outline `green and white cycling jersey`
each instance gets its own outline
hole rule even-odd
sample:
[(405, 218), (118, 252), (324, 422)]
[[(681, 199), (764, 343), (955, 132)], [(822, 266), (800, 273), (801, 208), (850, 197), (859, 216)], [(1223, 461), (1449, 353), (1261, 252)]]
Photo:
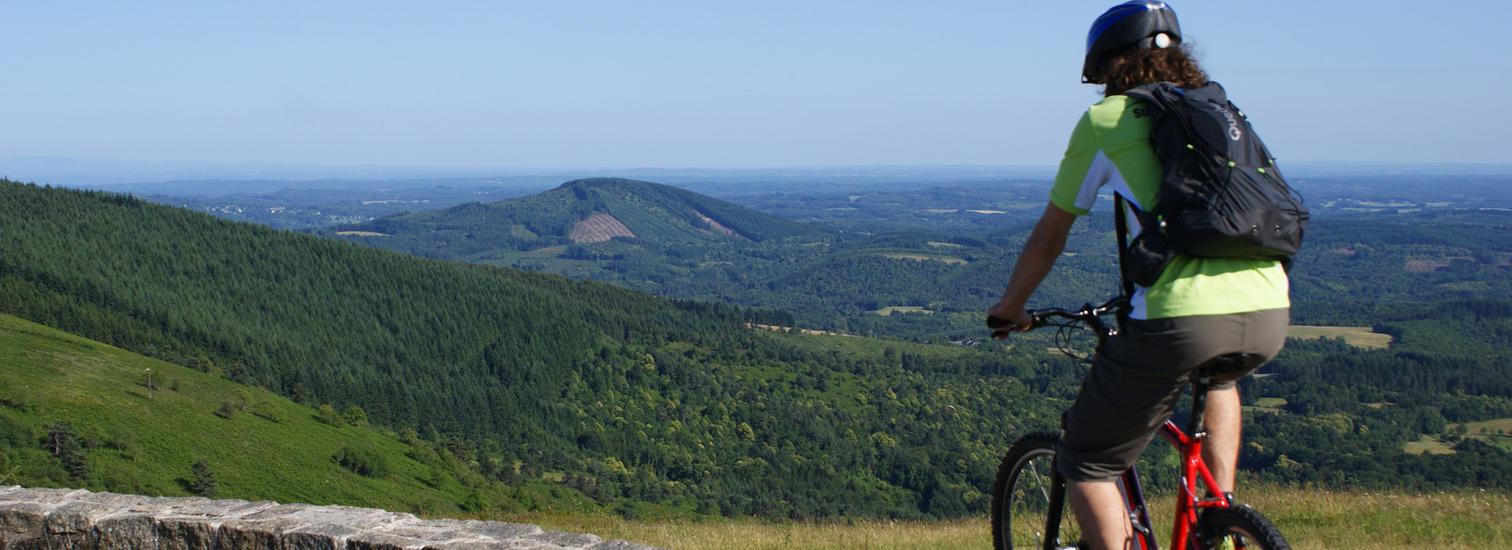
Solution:
[[(1151, 115), (1144, 103), (1122, 95), (1116, 95), (1104, 99), (1087, 110), (1073, 132), (1049, 198), (1055, 206), (1076, 215), (1087, 215), (1103, 188), (1123, 197), (1135, 206), (1144, 209), (1154, 203), (1160, 180), (1160, 165), (1149, 143)], [(1278, 261), (1220, 258), (1203, 258), (1178, 254), (1151, 287), (1137, 287), (1131, 299), (1131, 318), (1152, 319), (1200, 315), (1220, 315), (1289, 307), (1289, 280)], [(1131, 214), (1128, 218), (1131, 233), (1139, 234), (1138, 221)]]

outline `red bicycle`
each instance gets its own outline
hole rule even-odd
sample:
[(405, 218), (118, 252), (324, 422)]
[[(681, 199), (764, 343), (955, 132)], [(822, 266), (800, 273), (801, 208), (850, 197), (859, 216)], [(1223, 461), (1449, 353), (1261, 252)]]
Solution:
[[(1181, 464), (1171, 548), (1177, 549), (1216, 550), (1239, 549), (1289, 550), (1289, 545), (1273, 524), (1256, 510), (1235, 500), (1234, 495), (1219, 493), (1217, 483), (1200, 455), (1207, 434), (1202, 421), (1206, 394), (1214, 375), (1222, 373), (1227, 363), (1223, 358), (1193, 374), (1193, 408), (1190, 422), (1185, 432), (1168, 419), (1159, 433), (1179, 451)], [(992, 498), (991, 519), (994, 548), (999, 550), (1022, 549), (1075, 549), (1087, 547), (1066, 500), (1065, 483), (1053, 465), (1058, 432), (1034, 432), (1019, 438), (1005, 455), (998, 471)], [(1061, 327), (1056, 339), (1063, 352), (1079, 361), (1091, 362), (1070, 351), (1068, 342), (1072, 329), (1091, 328), (1100, 344), (1117, 330), (1102, 318), (1126, 310), (1128, 301), (1121, 296), (1099, 306), (1085, 305), (1075, 312), (1052, 308), (1031, 311), (1035, 329), (1044, 326)], [(1132, 467), (1118, 479), (1134, 533), (1136, 550), (1158, 550), (1136, 468)]]

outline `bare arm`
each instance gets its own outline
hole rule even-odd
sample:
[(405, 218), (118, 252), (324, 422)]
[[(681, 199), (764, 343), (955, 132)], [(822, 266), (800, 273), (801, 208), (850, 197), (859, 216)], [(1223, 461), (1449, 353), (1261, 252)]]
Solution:
[[(1024, 308), (1030, 296), (1048, 274), (1063, 250), (1070, 230), (1077, 216), (1052, 204), (1047, 204), (1046, 209), (1030, 234), (1016, 263), (1008, 284), (1000, 301), (988, 310), (988, 315), (1011, 321), (1017, 330), (1027, 330), (1031, 320)], [(1006, 336), (1006, 332), (997, 332), (993, 335), (1000, 338)]]

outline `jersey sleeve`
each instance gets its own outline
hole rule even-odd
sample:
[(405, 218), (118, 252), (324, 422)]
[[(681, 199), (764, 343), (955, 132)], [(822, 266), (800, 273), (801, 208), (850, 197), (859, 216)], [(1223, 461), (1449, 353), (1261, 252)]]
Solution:
[(1050, 199), (1051, 203), (1065, 211), (1078, 215), (1085, 215), (1090, 211), (1098, 189), (1103, 182), (1093, 167), (1099, 155), (1099, 141), (1089, 112), (1083, 115), (1075, 127), (1058, 170), (1051, 192)]

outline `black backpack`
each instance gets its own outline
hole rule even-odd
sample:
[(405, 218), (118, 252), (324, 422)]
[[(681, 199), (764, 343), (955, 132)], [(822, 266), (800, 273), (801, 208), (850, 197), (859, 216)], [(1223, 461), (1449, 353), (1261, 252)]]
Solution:
[(1215, 82), (1187, 91), (1167, 82), (1136, 87), (1123, 94), (1144, 101), (1154, 117), (1150, 139), (1163, 171), (1156, 202), (1149, 212), (1130, 207), (1142, 227), (1139, 235), (1126, 243), (1125, 197), (1115, 195), (1122, 271), (1126, 282), (1151, 286), (1177, 251), (1201, 257), (1281, 260), (1289, 269), (1291, 257), (1298, 251), (1310, 215), (1298, 194), (1285, 182), (1267, 148), (1251, 128), (1243, 113), (1228, 100), (1222, 87)]

